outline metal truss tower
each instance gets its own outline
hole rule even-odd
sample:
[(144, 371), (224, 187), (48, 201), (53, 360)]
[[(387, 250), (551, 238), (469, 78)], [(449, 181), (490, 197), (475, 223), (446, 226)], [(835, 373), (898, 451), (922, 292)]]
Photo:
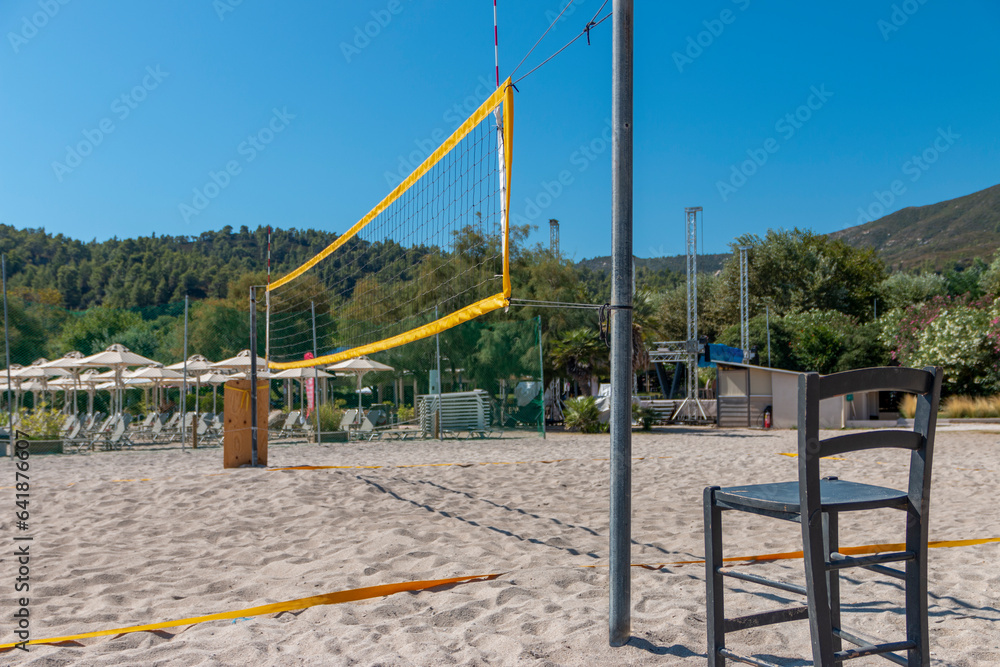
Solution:
[(686, 207), (685, 211), (686, 223), (687, 295), (687, 330), (686, 351), (687, 395), (685, 400), (678, 408), (676, 414), (696, 419), (708, 419), (698, 397), (698, 349), (699, 345), (698, 320), (697, 251), (697, 223), (698, 213), (702, 212), (702, 207)]
[(749, 347), (749, 317), (748, 294), (748, 275), (747, 252), (750, 248), (746, 246), (739, 246), (740, 276), (740, 337), (744, 363), (748, 363), (750, 354)]
[(549, 219), (550, 231), (550, 251), (554, 256), (558, 257), (560, 252), (560, 236), (559, 221), (556, 219)]

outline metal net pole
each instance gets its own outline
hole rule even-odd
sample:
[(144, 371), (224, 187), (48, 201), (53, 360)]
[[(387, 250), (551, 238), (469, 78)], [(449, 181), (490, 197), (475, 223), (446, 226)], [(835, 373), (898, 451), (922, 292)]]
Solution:
[(611, 330), (612, 339), (611, 354), (612, 391), (611, 424), (610, 562), (609, 639), (611, 646), (621, 646), (628, 642), (630, 634), (631, 459), (632, 285), (632, 139), (633, 0), (615, 0), (613, 6), (613, 83), (612, 196), (613, 202)]

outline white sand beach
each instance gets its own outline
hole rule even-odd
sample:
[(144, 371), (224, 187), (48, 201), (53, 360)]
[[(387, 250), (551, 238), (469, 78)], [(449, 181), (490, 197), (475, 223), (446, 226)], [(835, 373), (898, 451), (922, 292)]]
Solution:
[[(498, 578), (284, 613), (82, 640), (75, 646), (37, 646), (0, 654), (0, 664), (43, 666), (166, 665), (705, 665), (704, 565), (632, 568), (632, 642), (612, 650), (607, 642), (608, 435), (551, 434), (546, 438), (271, 446), (269, 465), (382, 466), (315, 470), (222, 469), (222, 449), (135, 451), (31, 457), (31, 636), (38, 639), (223, 612), (342, 590), (399, 582), (502, 573)], [(795, 479), (795, 432), (672, 428), (633, 435), (633, 562), (653, 565), (702, 558), (702, 491), (705, 486)], [(930, 550), (931, 645), (936, 664), (968, 667), (1000, 664), (1000, 543)], [(941, 429), (938, 434), (932, 495), (932, 541), (1000, 537), (1000, 515), (991, 496), (1000, 472), (1000, 432)], [(844, 624), (867, 635), (894, 641), (902, 634), (901, 583), (866, 571), (849, 571), (844, 588)], [(798, 526), (754, 516), (725, 514), (727, 556), (794, 551), (801, 546)], [(790, 654), (786, 665), (808, 665), (808, 627), (802, 622), (729, 636), (731, 647), (767, 659)], [(900, 487), (905, 484), (907, 456), (885, 450), (857, 453), (825, 462), (824, 474)], [(3, 533), (7, 542), (1, 558), (2, 642), (15, 641), (10, 613), (15, 607), (13, 462), (0, 462)], [(842, 545), (900, 542), (904, 533), (901, 514), (887, 512), (842, 519)], [(795, 599), (747, 583), (726, 589), (729, 614), (767, 609)], [(789, 579), (802, 578), (801, 560), (743, 566)], [(852, 661), (852, 665), (886, 664), (875, 656)]]

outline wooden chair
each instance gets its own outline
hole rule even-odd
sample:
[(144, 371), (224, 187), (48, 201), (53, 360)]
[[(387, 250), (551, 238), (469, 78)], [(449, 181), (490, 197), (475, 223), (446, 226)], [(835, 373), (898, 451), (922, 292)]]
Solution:
[[(814, 666), (828, 667), (852, 658), (877, 654), (897, 664), (922, 667), (930, 664), (927, 607), (928, 506), (934, 437), (941, 383), (941, 368), (928, 367), (922, 370), (902, 368), (874, 368), (843, 372), (823, 377), (811, 372), (799, 377), (798, 459), (799, 481), (723, 488), (709, 486), (704, 494), (707, 596), (708, 658), (709, 667), (724, 667), (726, 659), (764, 666), (772, 663), (737, 655), (725, 646), (726, 633), (794, 620), (809, 619)], [(723, 566), (721, 514), (726, 510), (736, 510), (801, 523), (806, 586), (770, 580), (745, 571)], [(840, 627), (839, 569), (861, 567), (905, 581), (906, 640), (873, 645)], [(819, 436), (820, 400), (860, 392), (893, 390), (917, 394), (918, 398), (913, 430), (885, 430), (851, 433), (821, 440)], [(838, 552), (838, 513), (886, 508), (906, 511), (905, 551), (848, 558)], [(904, 491), (830, 478), (820, 479), (820, 459), (853, 451), (885, 447), (911, 449), (908, 488)], [(787, 608), (728, 619), (724, 615), (723, 577), (727, 576), (807, 596), (807, 606)], [(884, 566), (892, 562), (905, 562), (905, 571)], [(842, 640), (858, 647), (842, 650)], [(905, 660), (893, 652), (907, 651)]]

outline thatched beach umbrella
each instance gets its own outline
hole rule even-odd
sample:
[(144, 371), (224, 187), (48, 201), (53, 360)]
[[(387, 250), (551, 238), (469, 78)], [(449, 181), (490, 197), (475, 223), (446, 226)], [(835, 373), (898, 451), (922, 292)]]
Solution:
[[(71, 373), (58, 368), (46, 367), (49, 362), (46, 358), (40, 358), (35, 360), (32, 364), (11, 372), (12, 379), (14, 376), (23, 381), (27, 380), (32, 381), (32, 393), (42, 392), (44, 399), (44, 394), (48, 392), (48, 388), (46, 384), (49, 377), (62, 376), (67, 376)], [(22, 383), (21, 390), (28, 390), (26, 385)], [(35, 408), (38, 408), (38, 401), (35, 399)]]
[(224, 383), (231, 378), (231, 376), (216, 372), (207, 372), (197, 377), (198, 382), (202, 384), (209, 384), (212, 386), (213, 394), (213, 410), (214, 412), (217, 404), (217, 386)]
[(174, 382), (183, 379), (183, 375), (169, 368), (165, 368), (157, 364), (144, 367), (129, 373), (129, 382), (136, 380), (147, 380), (153, 385), (154, 389), (157, 394), (166, 382)]
[[(77, 414), (76, 393), (79, 383), (80, 372), (84, 367), (81, 363), (85, 356), (82, 352), (76, 351), (70, 351), (61, 357), (43, 364), (43, 368), (52, 368), (65, 370), (69, 371), (73, 381), (72, 385), (73, 389), (72, 407), (71, 414)], [(66, 386), (64, 382), (58, 386)]]
[(301, 393), (304, 398), (305, 394), (305, 383), (309, 380), (335, 377), (333, 375), (314, 367), (293, 368), (282, 371), (273, 375), (273, 379), (291, 380), (299, 380)]
[(359, 404), (359, 414), (362, 414), (362, 380), (364, 375), (371, 372), (394, 371), (394, 368), (385, 364), (372, 360), (365, 356), (361, 356), (353, 359), (342, 361), (327, 367), (330, 370), (340, 373), (349, 373), (357, 376), (357, 388)]
[[(213, 363), (203, 356), (195, 354), (190, 356), (186, 360), (167, 366), (168, 369), (181, 372), (186, 373), (186, 377), (194, 376), (196, 386), (195, 397), (195, 405), (196, 421), (199, 410), (198, 398), (200, 391), (200, 375), (214, 368)], [(182, 402), (182, 411), (186, 411), (186, 396)]]
[(138, 366), (155, 365), (159, 362), (133, 352), (121, 344), (113, 344), (104, 351), (85, 358), (79, 362), (83, 366), (111, 368), (115, 373), (115, 383), (119, 399), (116, 412), (123, 410), (123, 397), (121, 393), (122, 381), (122, 374), (126, 368)]
[[(249, 372), (251, 364), (250, 359), (250, 350), (243, 350), (235, 356), (209, 365), (211, 369), (230, 369), (243, 372)], [(267, 361), (263, 357), (257, 356), (257, 367), (258, 371), (268, 371)]]
[(79, 382), (84, 387), (88, 395), (88, 414), (93, 414), (94, 410), (94, 399), (97, 385), (103, 383), (104, 379), (99, 376), (103, 375), (95, 369), (89, 369), (80, 373)]

